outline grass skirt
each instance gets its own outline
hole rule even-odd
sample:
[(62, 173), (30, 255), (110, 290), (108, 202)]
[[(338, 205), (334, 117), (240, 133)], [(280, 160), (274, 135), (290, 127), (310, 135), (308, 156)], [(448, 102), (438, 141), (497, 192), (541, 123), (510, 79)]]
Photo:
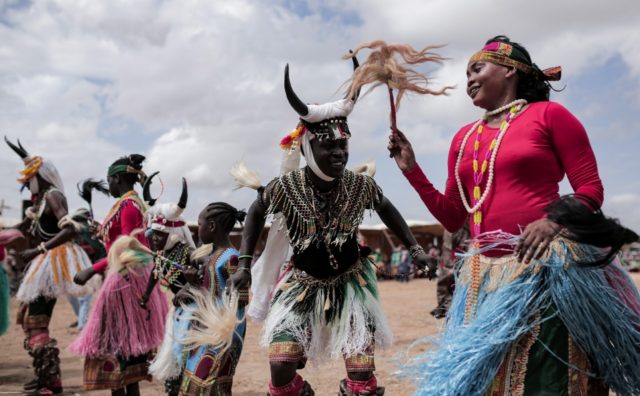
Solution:
[[(543, 258), (528, 265), (519, 264), (513, 255), (491, 258), (470, 253), (465, 257), (456, 280), (456, 289), (445, 327), (441, 335), (431, 342), (433, 346), (427, 352), (409, 361), (403, 369), (403, 375), (415, 379), (417, 395), (482, 395), (489, 389), (502, 362), (511, 348), (546, 321), (558, 317), (566, 327), (571, 338), (590, 359), (592, 372), (587, 375), (600, 377), (619, 395), (640, 395), (640, 297), (634, 284), (617, 262), (602, 268), (579, 267), (574, 263), (601, 255), (601, 251), (591, 246), (581, 245), (559, 238), (554, 241)], [(543, 312), (553, 312), (553, 317), (544, 317)]]
[(276, 338), (283, 335), (294, 339), (301, 344), (307, 358), (317, 361), (347, 357), (364, 354), (374, 342), (380, 347), (386, 347), (392, 343), (392, 334), (383, 312), (378, 296), (377, 284), (374, 265), (364, 257), (348, 271), (334, 278), (323, 280), (316, 279), (295, 268), (289, 268), (278, 283), (265, 324), (261, 344), (266, 347)]
[(30, 262), (26, 273), (17, 293), (17, 299), (24, 303), (29, 303), (41, 296), (52, 299), (58, 298), (63, 295), (81, 296), (89, 294), (96, 290), (100, 280), (95, 278), (83, 286), (78, 285), (73, 282), (75, 274), (92, 265), (89, 257), (79, 245), (68, 242), (37, 256)]
[(164, 322), (168, 311), (168, 306), (165, 296), (155, 287), (144, 309), (139, 305), (139, 301), (145, 291), (152, 267), (148, 265), (125, 271), (109, 273), (106, 278), (91, 312), (87, 324), (78, 337), (68, 348), (73, 352), (88, 357), (99, 357), (114, 355), (125, 359), (145, 354), (155, 349), (161, 344), (165, 330)]

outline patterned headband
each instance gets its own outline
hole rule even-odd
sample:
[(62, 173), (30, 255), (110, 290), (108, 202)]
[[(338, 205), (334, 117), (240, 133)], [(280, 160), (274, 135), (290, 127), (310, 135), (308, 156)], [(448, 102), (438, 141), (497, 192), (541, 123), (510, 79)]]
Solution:
[(112, 165), (108, 168), (107, 176), (113, 176), (117, 174), (124, 173), (128, 173), (137, 174), (141, 184), (143, 184), (146, 179), (146, 174), (141, 170), (136, 169), (130, 165), (122, 164)]
[(518, 48), (506, 43), (495, 41), (488, 44), (481, 50), (475, 53), (469, 60), (469, 65), (481, 60), (508, 67), (514, 67), (522, 72), (526, 74), (534, 74), (541, 79), (547, 81), (558, 81), (561, 77), (561, 67), (558, 66), (542, 70), (534, 63), (531, 63), (525, 54)]
[(334, 117), (315, 123), (311, 123), (301, 119), (295, 130), (286, 135), (280, 142), (280, 147), (284, 150), (290, 150), (296, 148), (299, 144), (304, 134), (309, 133), (320, 140), (329, 139), (349, 139), (351, 136), (346, 117)]

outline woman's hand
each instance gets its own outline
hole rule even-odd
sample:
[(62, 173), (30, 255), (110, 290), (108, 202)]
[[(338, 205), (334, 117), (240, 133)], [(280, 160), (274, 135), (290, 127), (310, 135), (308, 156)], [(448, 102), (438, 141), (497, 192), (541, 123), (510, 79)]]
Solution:
[(542, 218), (527, 225), (515, 250), (519, 261), (528, 264), (532, 258), (540, 259), (549, 246), (549, 245), (556, 235), (561, 231), (562, 227), (558, 224), (546, 218)]
[(392, 131), (389, 137), (388, 149), (391, 157), (395, 159), (396, 163), (401, 171), (406, 172), (411, 170), (417, 165), (411, 144), (406, 137), (401, 131), (396, 129), (397, 130)]

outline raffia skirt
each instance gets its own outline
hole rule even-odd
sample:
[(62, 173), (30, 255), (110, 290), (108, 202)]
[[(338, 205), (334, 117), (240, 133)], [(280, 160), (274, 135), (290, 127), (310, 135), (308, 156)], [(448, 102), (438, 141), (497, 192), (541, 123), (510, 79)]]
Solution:
[(361, 258), (352, 268), (334, 278), (319, 280), (295, 268), (289, 267), (276, 286), (277, 291), (272, 300), (261, 341), (262, 345), (266, 347), (275, 340), (283, 340), (294, 341), (300, 344), (306, 357), (313, 361), (320, 361), (354, 356), (368, 353), (372, 345), (384, 348), (392, 343), (392, 334), (379, 301), (375, 268), (372, 262), (367, 258)]
[(636, 287), (617, 261), (603, 268), (583, 267), (575, 263), (601, 256), (602, 252), (596, 248), (557, 238), (543, 258), (526, 265), (518, 262), (514, 255), (494, 258), (471, 252), (463, 258), (456, 281), (456, 288), (444, 331), (435, 339), (428, 340), (431, 349), (412, 359), (403, 367), (403, 375), (415, 379), (417, 395), (488, 395), (492, 396), (545, 395), (608, 395), (607, 386), (620, 395), (640, 395), (640, 296)]
[(71, 242), (67, 242), (37, 256), (30, 262), (26, 273), (17, 293), (17, 299), (23, 303), (29, 303), (41, 296), (50, 299), (56, 299), (60, 296), (64, 295), (81, 296), (93, 293), (99, 286), (99, 279), (95, 277), (83, 287), (72, 282), (75, 274), (92, 265), (88, 256), (80, 246)]

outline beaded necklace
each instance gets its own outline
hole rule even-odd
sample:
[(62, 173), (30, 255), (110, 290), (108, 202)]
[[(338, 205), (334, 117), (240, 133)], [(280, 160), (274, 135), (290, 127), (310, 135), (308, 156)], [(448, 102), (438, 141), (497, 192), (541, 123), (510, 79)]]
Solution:
[[(468, 213), (473, 215), (474, 225), (474, 234), (477, 235), (481, 232), (482, 214), (481, 208), (490, 191), (494, 175), (494, 169), (495, 161), (500, 144), (513, 118), (528, 102), (523, 99), (518, 99), (492, 111), (485, 113), (480, 120), (475, 123), (465, 135), (462, 141), (457, 158), (455, 168), (455, 177), (459, 192), (464, 206)], [(465, 146), (468, 139), (476, 131), (476, 138), (474, 144), (473, 160), (474, 180), (473, 196), (474, 207), (470, 206), (466, 198), (459, 170)], [(486, 125), (489, 117), (503, 112), (509, 110), (491, 142), (481, 165), (479, 163), (479, 157), (480, 139)], [(481, 192), (481, 184), (488, 169), (488, 176), (484, 192)]]
[[(468, 213), (473, 215), (475, 237), (481, 233), (482, 215), (481, 208), (490, 191), (494, 175), (495, 161), (500, 144), (512, 120), (527, 102), (523, 99), (519, 99), (487, 113), (470, 128), (463, 138), (459, 151), (455, 167), (455, 178), (463, 204)], [(470, 206), (466, 198), (459, 171), (461, 161), (466, 143), (469, 138), (476, 131), (473, 156), (474, 186), (472, 194), (474, 206)], [(481, 278), (480, 257), (478, 253), (471, 258), (471, 282), (465, 304), (465, 314), (464, 323), (468, 324), (475, 315), (475, 309), (480, 287)], [(487, 119), (491, 116), (501, 113), (509, 109), (505, 118), (501, 123), (500, 127), (494, 136), (484, 157), (482, 164), (479, 164), (479, 152), (481, 135), (487, 123)], [(481, 184), (488, 169), (488, 175), (485, 190), (481, 192)], [(471, 249), (478, 249), (480, 244), (476, 240)]]
[(158, 253), (154, 259), (156, 265), (154, 270), (156, 279), (160, 278), (161, 286), (166, 288), (172, 285), (176, 285), (176, 282), (182, 273), (182, 267), (188, 263), (190, 250), (187, 244), (180, 243), (168, 252), (164, 252), (164, 254)]

